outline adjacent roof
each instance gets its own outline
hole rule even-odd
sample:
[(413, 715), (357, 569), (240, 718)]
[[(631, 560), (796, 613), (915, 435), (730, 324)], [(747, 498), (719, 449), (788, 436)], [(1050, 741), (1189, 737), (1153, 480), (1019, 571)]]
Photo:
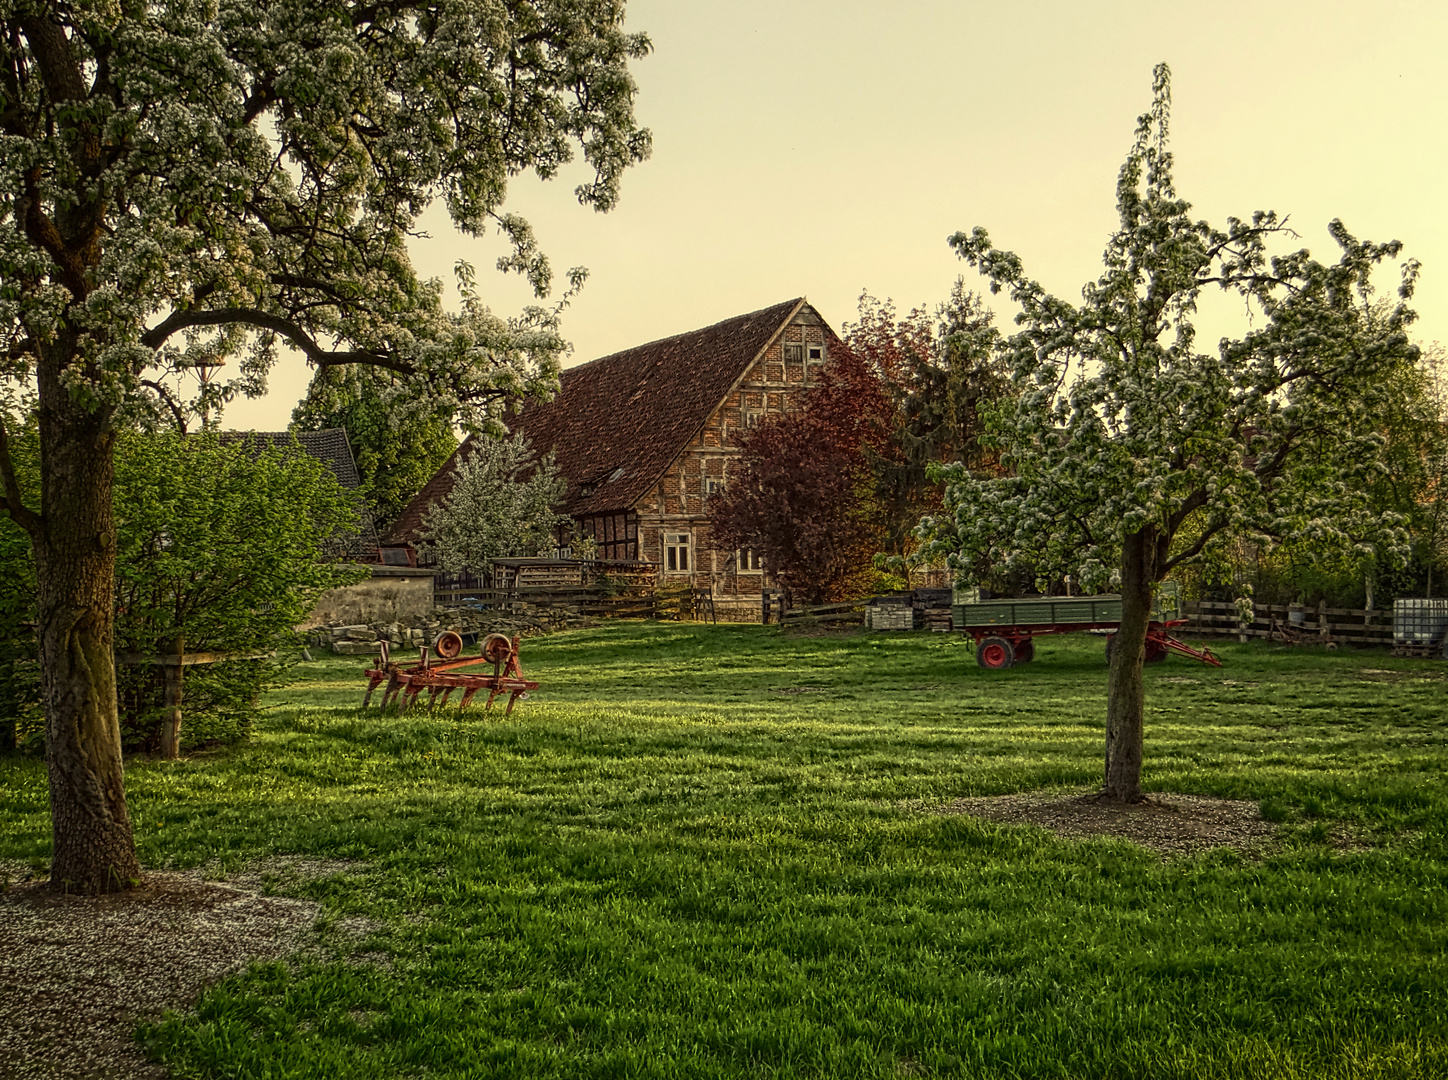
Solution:
[[(551, 451), (568, 485), (561, 509), (575, 518), (633, 508), (715, 411), (768, 344), (806, 302), (798, 298), (703, 328), (628, 349), (563, 371), (561, 391), (548, 403), (528, 403), (511, 425), (523, 432), (539, 457)], [(395, 543), (415, 540), (427, 508), (444, 499), (451, 490), (456, 463), (469, 452), (471, 439), (465, 441), (399, 517), (388, 535)]]
[[(289, 448), (295, 440), (304, 452), (324, 464), (334, 475), (344, 490), (355, 491), (360, 487), (360, 477), (345, 429), (331, 428), (310, 432), (277, 432), (235, 431), (221, 432), (219, 438), (223, 444), (241, 444), (257, 453), (270, 446)], [(375, 558), (379, 541), (371, 514), (359, 499), (360, 521), (357, 536), (335, 538), (333, 546), (341, 549), (340, 553), (352, 557), (367, 559)]]

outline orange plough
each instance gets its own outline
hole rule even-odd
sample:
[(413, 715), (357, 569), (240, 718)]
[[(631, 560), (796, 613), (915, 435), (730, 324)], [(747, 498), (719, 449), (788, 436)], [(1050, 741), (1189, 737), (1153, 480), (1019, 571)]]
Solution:
[[(540, 685), (523, 677), (518, 656), (520, 638), (491, 633), (482, 639), (478, 656), (462, 657), (463, 640), (456, 632), (446, 631), (438, 637), (431, 656), (428, 646), (420, 646), (420, 662), (406, 666), (391, 660), (388, 643), (384, 641), (377, 661), (367, 673), (369, 683), (362, 706), (369, 706), (377, 689), (385, 684), (380, 707), (405, 712), (414, 709), (423, 690), (428, 692), (426, 707), (429, 712), (439, 705), (445, 706), (455, 690), (462, 690), (459, 708), (467, 708), (479, 690), (488, 690), (487, 709), (501, 693), (509, 693), (506, 713), (511, 714), (514, 704)], [(492, 664), (492, 674), (462, 670), (482, 664)]]

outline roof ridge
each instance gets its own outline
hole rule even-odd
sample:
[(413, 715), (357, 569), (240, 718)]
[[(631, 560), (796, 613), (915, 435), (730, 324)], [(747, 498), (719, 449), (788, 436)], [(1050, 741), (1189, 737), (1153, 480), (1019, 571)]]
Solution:
[(624, 348), (563, 369), (564, 375), (629, 353), (667, 344), (676, 340), (710, 332), (730, 323), (744, 321), (777, 309), (792, 307), (807, 301), (807, 297), (801, 296), (783, 302), (774, 304), (746, 313), (729, 317), (708, 325), (670, 335)]

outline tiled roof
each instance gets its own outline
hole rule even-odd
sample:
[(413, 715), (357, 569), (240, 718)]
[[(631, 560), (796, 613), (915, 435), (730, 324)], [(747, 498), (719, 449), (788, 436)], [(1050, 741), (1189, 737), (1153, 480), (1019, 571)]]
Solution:
[[(551, 451), (569, 484), (561, 509), (572, 517), (632, 508), (638, 502), (724, 400), (730, 389), (804, 302), (795, 299), (697, 330), (632, 348), (563, 371), (561, 392), (549, 403), (529, 403), (510, 425), (523, 432), (539, 457)], [(465, 441), (404, 511), (388, 534), (393, 543), (415, 541), (426, 509), (445, 498), (452, 488), (455, 463), (468, 451), (471, 440)]]

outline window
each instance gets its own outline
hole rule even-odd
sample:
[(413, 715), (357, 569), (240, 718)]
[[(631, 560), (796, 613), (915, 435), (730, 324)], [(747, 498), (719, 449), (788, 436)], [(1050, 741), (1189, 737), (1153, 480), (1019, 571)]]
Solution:
[(666, 572), (675, 573), (690, 573), (690, 560), (691, 534), (687, 533), (680, 534), (666, 533), (664, 537), (665, 545), (665, 566)]
[(808, 359), (811, 364), (818, 364), (823, 362), (824, 353), (824, 349), (822, 345), (810, 345), (807, 350)]
[(738, 549), (734, 555), (738, 573), (761, 573), (763, 568), (761, 554), (751, 549)]
[(743, 414), (744, 422), (744, 428), (749, 429), (754, 428), (760, 421), (762, 414), (759, 410), (745, 410)]
[(801, 343), (792, 343), (788, 342), (783, 345), (783, 358), (787, 368), (791, 364), (798, 365), (802, 365), (804, 361), (804, 345)]
[(723, 488), (724, 482), (721, 478), (711, 477), (706, 477), (704, 480), (704, 494), (706, 498), (715, 494)]

